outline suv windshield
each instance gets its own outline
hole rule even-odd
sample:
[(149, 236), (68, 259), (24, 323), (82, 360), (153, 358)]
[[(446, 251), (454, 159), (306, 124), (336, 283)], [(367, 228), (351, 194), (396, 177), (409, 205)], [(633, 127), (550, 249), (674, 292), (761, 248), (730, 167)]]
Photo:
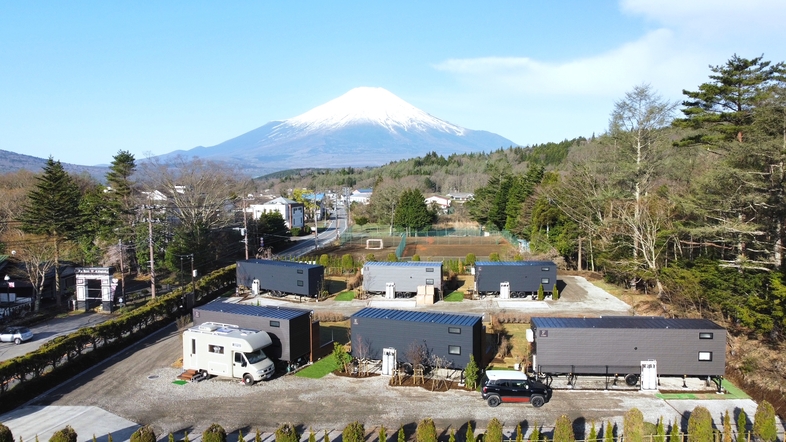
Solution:
[(251, 364), (255, 364), (264, 360), (267, 358), (265, 354), (262, 349), (258, 349), (253, 352), (250, 352), (244, 353), (250, 365)]

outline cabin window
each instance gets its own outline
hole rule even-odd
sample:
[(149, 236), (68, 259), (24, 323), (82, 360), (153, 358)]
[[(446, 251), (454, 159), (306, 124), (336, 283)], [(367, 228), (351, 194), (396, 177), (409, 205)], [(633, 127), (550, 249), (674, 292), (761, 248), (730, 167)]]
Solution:
[(542, 278), (541, 281), (542, 284), (548, 284), (550, 280), (549, 278)]
[(452, 355), (460, 355), (461, 353), (461, 348), (460, 346), (456, 346), (450, 345), (448, 348), (448, 353)]
[(271, 320), (269, 324), (270, 324), (271, 327), (280, 327), (280, 321)]
[(212, 353), (221, 354), (225, 353), (224, 352), (224, 348), (223, 346), (215, 345), (209, 345), (208, 347), (208, 351)]
[(297, 286), (302, 287), (304, 286), (304, 281), (302, 280), (298, 280), (297, 282)]
[(461, 334), (461, 328), (457, 327), (449, 327), (447, 331), (451, 334)]
[(701, 361), (712, 361), (712, 352), (704, 351), (700, 351), (698, 354), (698, 360)]
[(542, 267), (542, 271), (550, 271), (550, 268), (548, 267)]
[(303, 269), (297, 269), (297, 273), (299, 274), (303, 274)]
[(426, 279), (426, 284), (429, 285), (434, 285), (434, 279)]
[(700, 332), (699, 335), (699, 339), (713, 339), (713, 333), (711, 332)]

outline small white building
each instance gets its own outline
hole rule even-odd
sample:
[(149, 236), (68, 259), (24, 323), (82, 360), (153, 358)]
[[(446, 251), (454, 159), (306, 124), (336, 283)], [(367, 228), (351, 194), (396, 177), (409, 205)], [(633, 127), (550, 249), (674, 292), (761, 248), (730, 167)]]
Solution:
[(304, 205), (289, 198), (279, 197), (262, 204), (253, 204), (248, 206), (248, 210), (251, 212), (254, 219), (259, 219), (263, 213), (268, 213), (277, 212), (281, 214), (288, 228), (302, 228), (304, 225)]
[(373, 189), (357, 189), (353, 190), (349, 197), (349, 203), (357, 203), (366, 205), (370, 203), (370, 200), (372, 195)]
[(445, 195), (449, 198), (454, 201), (459, 202), (463, 202), (471, 200), (474, 198), (474, 194), (469, 192), (452, 192)]
[(425, 202), (428, 207), (436, 207), (440, 212), (446, 213), (450, 207), (451, 201), (449, 198), (437, 195), (434, 195), (427, 198), (425, 198)]

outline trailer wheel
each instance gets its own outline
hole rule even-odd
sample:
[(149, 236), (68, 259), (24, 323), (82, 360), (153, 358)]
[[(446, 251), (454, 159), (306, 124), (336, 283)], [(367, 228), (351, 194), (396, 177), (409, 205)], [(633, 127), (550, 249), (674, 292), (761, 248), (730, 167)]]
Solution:
[(253, 385), (254, 384), (254, 380), (252, 376), (249, 374), (245, 374), (243, 377), (243, 381), (244, 385), (249, 386)]
[(627, 374), (625, 377), (625, 381), (628, 386), (636, 386), (638, 382), (638, 375), (634, 374), (630, 373), (632, 374)]
[(537, 408), (541, 407), (545, 404), (545, 400), (542, 396), (538, 395), (533, 395), (535, 396), (532, 396), (530, 401), (533, 407)]
[(492, 395), (488, 397), (487, 402), (490, 407), (497, 407), (501, 402), (501, 398), (497, 395)]

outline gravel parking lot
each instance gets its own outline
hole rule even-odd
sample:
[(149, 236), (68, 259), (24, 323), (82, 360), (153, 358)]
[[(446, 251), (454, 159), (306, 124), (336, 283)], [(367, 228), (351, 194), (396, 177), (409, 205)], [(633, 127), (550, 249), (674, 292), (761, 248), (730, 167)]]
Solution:
[[(95, 406), (133, 422), (152, 425), (158, 434), (187, 432), (197, 434), (216, 421), (230, 432), (241, 430), (245, 434), (256, 429), (269, 432), (285, 422), (301, 424), (305, 430), (312, 427), (320, 437), (325, 430), (341, 431), (348, 423), (357, 420), (365, 423), (367, 429), (382, 425), (394, 430), (403, 425), (414, 425), (424, 417), (432, 417), (440, 430), (460, 429), (469, 421), (482, 429), (494, 416), (502, 420), (507, 431), (514, 431), (518, 423), (528, 432), (536, 424), (548, 431), (560, 414), (571, 417), (580, 439), (592, 422), (612, 421), (621, 426), (623, 412), (633, 407), (640, 409), (647, 421), (654, 422), (660, 417), (686, 425), (688, 413), (697, 405), (703, 405), (711, 411), (718, 427), (723, 413), (728, 409), (735, 417), (740, 408), (753, 417), (756, 405), (751, 399), (664, 400), (649, 391), (556, 390), (552, 401), (539, 409), (520, 404), (504, 404), (497, 408), (488, 407), (477, 392), (459, 390), (433, 392), (417, 387), (389, 387), (387, 377), (380, 376), (358, 379), (331, 375), (315, 380), (286, 375), (248, 387), (232, 380), (213, 379), (205, 382), (180, 385), (172, 383), (181, 370), (172, 366), (181, 355), (181, 337), (173, 325), (31, 402), (35, 406)], [(563, 298), (537, 310), (537, 314), (627, 314), (627, 305), (580, 279), (570, 277)], [(431, 307), (435, 310), (455, 310), (487, 313), (501, 308), (494, 299), (458, 303), (444, 303)], [(309, 303), (309, 307), (350, 312), (368, 305), (368, 301)], [(531, 301), (518, 301), (521, 309), (530, 310)]]

